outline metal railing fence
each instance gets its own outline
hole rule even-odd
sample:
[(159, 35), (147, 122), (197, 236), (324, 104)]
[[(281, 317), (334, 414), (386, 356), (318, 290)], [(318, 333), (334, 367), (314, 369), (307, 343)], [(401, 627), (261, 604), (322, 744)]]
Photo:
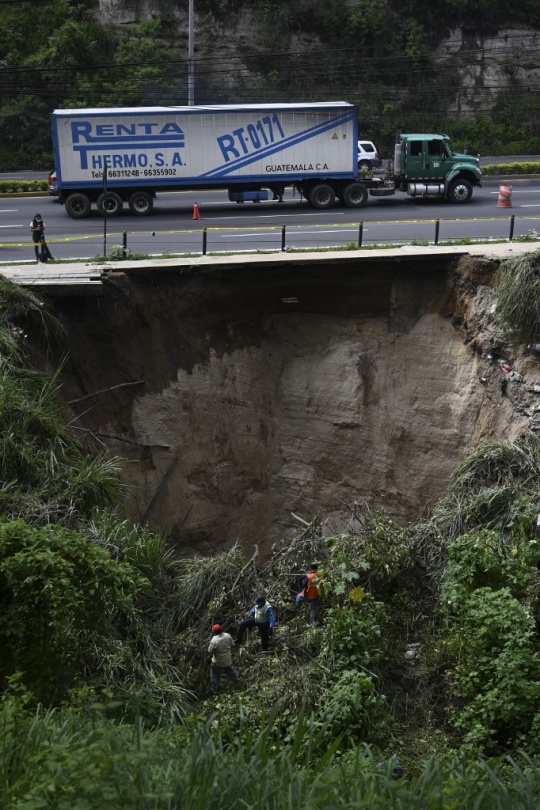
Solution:
[[(208, 226), (201, 222), (195, 227), (185, 229), (141, 231), (110, 230), (107, 236), (107, 257), (119, 259), (144, 254), (154, 256), (180, 256), (221, 254), (245, 252), (282, 252), (300, 250), (356, 249), (405, 245), (438, 245), (496, 241), (535, 241), (538, 237), (536, 226), (540, 217), (512, 214), (507, 216), (466, 218), (439, 218), (404, 220), (365, 220), (347, 223), (319, 224), (312, 223), (267, 225), (244, 227)], [(55, 237), (53, 227), (47, 229), (47, 241), (56, 259), (82, 259), (103, 257), (104, 242), (102, 233), (97, 229), (90, 233)], [(33, 243), (16, 236), (11, 241), (8, 229), (4, 227), (0, 244), (0, 263), (30, 261), (33, 253)]]

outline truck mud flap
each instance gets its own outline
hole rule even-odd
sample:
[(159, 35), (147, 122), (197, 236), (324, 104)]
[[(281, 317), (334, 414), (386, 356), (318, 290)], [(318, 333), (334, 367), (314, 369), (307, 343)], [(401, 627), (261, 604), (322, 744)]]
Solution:
[(395, 195), (395, 189), (391, 188), (381, 188), (377, 189), (369, 189), (370, 196), (379, 197), (383, 197)]

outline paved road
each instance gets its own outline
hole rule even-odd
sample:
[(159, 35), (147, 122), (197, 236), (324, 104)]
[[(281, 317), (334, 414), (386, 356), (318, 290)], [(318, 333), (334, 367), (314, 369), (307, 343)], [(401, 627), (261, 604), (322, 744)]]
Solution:
[[(345, 209), (337, 206), (328, 211), (316, 211), (293, 196), (288, 188), (283, 205), (274, 202), (238, 205), (229, 202), (225, 193), (216, 191), (167, 193), (159, 194), (152, 217), (137, 218), (128, 214), (106, 221), (106, 250), (121, 243), (125, 231), (131, 252), (149, 254), (202, 252), (203, 229), (207, 228), (207, 252), (239, 252), (249, 250), (280, 250), (282, 241), (282, 227), (286, 227), (285, 246), (297, 248), (341, 246), (358, 241), (360, 225), (363, 221), (363, 244), (433, 242), (435, 237), (435, 220), (440, 219), (439, 241), (484, 238), (508, 238), (511, 214), (515, 216), (515, 237), (536, 229), (540, 233), (540, 178), (533, 180), (527, 179), (513, 180), (512, 209), (497, 208), (499, 180), (485, 180), (482, 189), (475, 189), (471, 203), (460, 207), (441, 200), (414, 199), (398, 193), (394, 198), (371, 199), (364, 209)], [(61, 205), (52, 198), (0, 198), (0, 261), (27, 261), (33, 257), (33, 249), (29, 241), (29, 222), (37, 211), (41, 213), (47, 227), (47, 236), (53, 256), (62, 259), (89, 258), (104, 254), (104, 219), (95, 212), (86, 220), (71, 220)], [(193, 222), (192, 213), (195, 200), (204, 219)]]

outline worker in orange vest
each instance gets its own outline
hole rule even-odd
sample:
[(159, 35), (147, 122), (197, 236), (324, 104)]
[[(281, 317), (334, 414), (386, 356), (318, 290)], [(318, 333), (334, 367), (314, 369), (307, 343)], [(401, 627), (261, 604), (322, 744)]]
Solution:
[(309, 603), (309, 621), (313, 623), (320, 606), (322, 573), (317, 570), (317, 563), (311, 563), (309, 572), (304, 577), (301, 583), (302, 590), (296, 597), (296, 606), (298, 607), (304, 602)]

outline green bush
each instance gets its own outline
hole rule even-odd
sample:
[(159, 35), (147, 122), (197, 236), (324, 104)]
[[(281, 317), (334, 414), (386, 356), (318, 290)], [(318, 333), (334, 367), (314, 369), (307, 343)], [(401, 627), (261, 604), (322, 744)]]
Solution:
[(18, 193), (35, 192), (39, 191), (46, 192), (48, 189), (48, 180), (46, 179), (22, 180), (0, 180), (0, 193)]
[(482, 167), (482, 171), (484, 175), (510, 175), (533, 174), (540, 174), (540, 162), (514, 162), (512, 163), (490, 164)]
[(127, 617), (135, 614), (134, 598), (148, 583), (128, 565), (111, 558), (106, 550), (80, 534), (57, 526), (34, 528), (19, 520), (0, 524), (0, 674), (5, 677), (22, 670), (26, 682), (39, 699), (47, 702), (64, 697), (73, 680), (94, 657), (99, 637), (106, 633), (114, 613)]
[(496, 279), (497, 287), (497, 321), (508, 331), (510, 338), (525, 343), (536, 341), (540, 334), (540, 251), (534, 251), (523, 255), (502, 260)]
[(532, 567), (540, 558), (540, 543), (538, 538), (534, 537), (530, 539), (516, 538), (511, 534), (502, 534), (493, 531), (485, 530), (475, 535), (463, 535), (451, 542), (448, 548), (448, 562), (446, 575), (441, 597), (447, 606), (454, 606), (458, 609), (463, 600), (469, 597), (478, 588), (489, 588), (496, 590), (507, 587), (516, 598), (526, 598), (534, 581)]
[(369, 740), (371, 744), (379, 745), (383, 748), (388, 747), (394, 738), (395, 727), (385, 695), (378, 690), (376, 679), (369, 673), (356, 669), (344, 670), (322, 695), (318, 710), (318, 718), (317, 725), (323, 728), (329, 744), (341, 736), (348, 742), (356, 743), (360, 740)]
[(452, 696), (459, 701), (451, 713), (456, 726), (465, 732), (464, 744), (495, 754), (514, 748), (524, 747), (530, 752), (540, 753), (540, 745), (534, 731), (540, 726), (540, 660), (534, 622), (529, 608), (518, 601), (507, 587), (494, 591), (489, 588), (479, 588), (459, 606), (459, 616), (451, 628), (450, 645), (454, 644), (458, 664), (450, 675)]

